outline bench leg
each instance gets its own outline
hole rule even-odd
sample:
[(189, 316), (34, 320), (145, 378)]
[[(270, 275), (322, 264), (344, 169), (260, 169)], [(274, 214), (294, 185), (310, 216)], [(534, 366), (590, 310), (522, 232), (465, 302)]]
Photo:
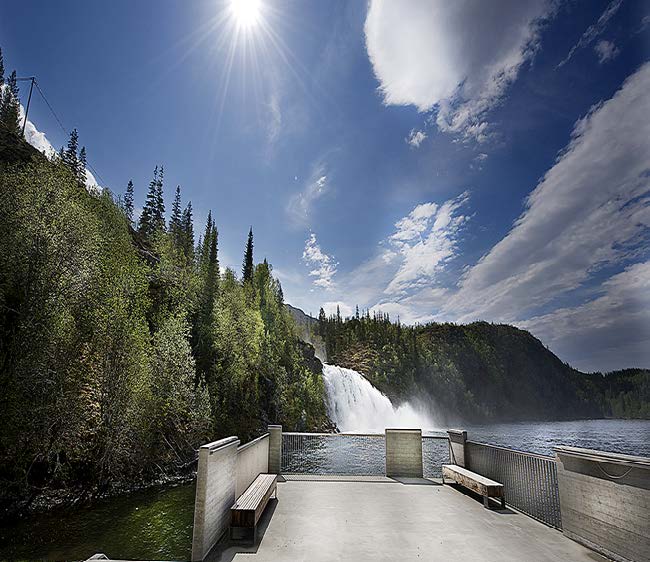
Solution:
[(253, 544), (254, 546), (257, 542), (257, 526), (256, 524), (253, 528)]
[(503, 495), (501, 498), (501, 507), (502, 509), (506, 509), (505, 497)]
[(489, 509), (489, 500), (488, 496), (483, 496), (483, 499), (484, 507)]

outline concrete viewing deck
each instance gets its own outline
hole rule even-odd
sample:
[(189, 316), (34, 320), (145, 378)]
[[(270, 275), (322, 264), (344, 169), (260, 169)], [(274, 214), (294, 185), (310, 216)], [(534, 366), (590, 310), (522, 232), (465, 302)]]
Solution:
[(278, 487), (278, 501), (272, 499), (260, 523), (257, 544), (249, 547), (244, 544), (218, 544), (207, 559), (211, 561), (333, 561), (427, 560), (482, 561), (602, 561), (606, 559), (566, 537), (562, 533), (511, 509), (484, 509), (481, 500), (454, 487), (443, 486), (438, 482), (421, 478), (353, 477), (323, 477), (306, 475), (281, 478)]

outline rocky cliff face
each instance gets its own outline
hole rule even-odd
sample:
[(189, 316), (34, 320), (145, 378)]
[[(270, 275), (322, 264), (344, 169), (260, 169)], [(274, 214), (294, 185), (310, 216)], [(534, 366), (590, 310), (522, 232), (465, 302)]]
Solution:
[(305, 342), (312, 345), (315, 353), (315, 357), (323, 363), (327, 362), (327, 355), (324, 340), (316, 333), (318, 323), (317, 319), (307, 314), (300, 309), (289, 304), (284, 304), (292, 316), (296, 325), (299, 337)]

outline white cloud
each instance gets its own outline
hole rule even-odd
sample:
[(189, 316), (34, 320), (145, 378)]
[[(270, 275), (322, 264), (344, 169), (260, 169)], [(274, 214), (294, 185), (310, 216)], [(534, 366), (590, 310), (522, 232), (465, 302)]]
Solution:
[(426, 133), (423, 131), (412, 129), (409, 134), (409, 136), (405, 139), (407, 143), (414, 148), (418, 148), (421, 144), (427, 137)]
[(549, 303), (559, 295), (579, 288), (599, 270), (637, 257), (642, 236), (650, 224), (649, 186), (650, 154), (648, 140), (650, 136), (650, 97), (646, 95), (650, 87), (650, 64), (646, 64), (630, 77), (612, 99), (593, 107), (587, 116), (576, 123), (571, 141), (528, 198), (525, 210), (510, 232), (483, 257), (467, 274), (458, 293), (449, 301), (448, 310), (453, 310), (463, 321), (480, 317), (493, 320), (514, 321), (524, 317), (526, 312)]
[(583, 34), (579, 40), (571, 49), (566, 57), (558, 64), (556, 68), (559, 68), (566, 64), (572, 57), (576, 51), (592, 43), (605, 29), (610, 20), (617, 12), (621, 5), (623, 0), (612, 0), (608, 5), (595, 24), (591, 25)]
[(599, 63), (603, 63), (614, 59), (621, 52), (612, 41), (602, 40), (595, 45), (594, 49), (598, 57)]
[[(44, 154), (48, 158), (52, 159), (58, 152), (53, 146), (47, 138), (46, 134), (38, 129), (32, 121), (28, 119), (25, 125), (25, 140), (35, 148)], [(100, 188), (99, 184), (91, 171), (86, 169), (86, 185), (88, 189), (94, 191)], [(22, 103), (19, 108), (19, 115), (21, 124), (24, 120), (25, 115)]]
[(437, 125), (440, 129), (483, 140), (487, 138), (487, 124), (482, 117), (501, 100), (509, 84), (514, 81), (522, 64), (532, 56), (537, 46), (540, 23), (552, 14), (554, 3), (546, 0), (490, 1), (477, 0), (458, 2), (423, 0), (371, 0), (365, 23), (366, 47), (386, 105), (413, 105), (423, 112), (438, 107)]
[(587, 370), (599, 370), (603, 371), (635, 366), (650, 367), (650, 261), (632, 265), (603, 283), (596, 298), (578, 306), (560, 308), (550, 313), (532, 318), (519, 324), (533, 332), (562, 356), (571, 357), (574, 366)]
[(328, 191), (328, 178), (324, 164), (319, 163), (314, 169), (309, 179), (306, 183), (301, 191), (294, 194), (290, 199), (287, 205), (286, 211), (295, 226), (303, 226), (308, 225), (314, 202), (321, 198)]
[(314, 286), (327, 290), (331, 290), (334, 286), (334, 282), (333, 278), (337, 271), (338, 264), (333, 257), (327, 254), (322, 251), (314, 233), (311, 233), (309, 237), (306, 241), (303, 253), (303, 261), (312, 268), (308, 274), (315, 279), (312, 282)]
[(337, 306), (340, 313), (343, 318), (347, 317), (351, 317), (353, 313), (352, 307), (345, 303), (341, 301), (329, 301), (324, 303), (323, 303), (322, 307), (328, 316), (335, 315), (337, 311)]
[(458, 233), (469, 217), (457, 212), (468, 199), (468, 192), (439, 206), (434, 203), (419, 205), (408, 215), (395, 224), (397, 230), (389, 239), (390, 244), (401, 257), (401, 263), (397, 271), (385, 290), (386, 294), (401, 294), (418, 286), (429, 285), (435, 281), (436, 276), (444, 267), (446, 263), (456, 255)]

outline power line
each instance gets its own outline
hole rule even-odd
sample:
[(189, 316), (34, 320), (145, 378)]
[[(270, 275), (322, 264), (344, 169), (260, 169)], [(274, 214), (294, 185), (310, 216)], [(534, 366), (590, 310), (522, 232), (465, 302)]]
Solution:
[[(69, 132), (64, 125), (45, 96), (38, 82), (35, 77), (23, 77), (15, 79), (18, 81), (26, 81), (31, 80), (36, 87), (36, 88), (60, 127), (67, 137), (69, 136)], [(105, 180), (101, 176), (93, 166), (88, 162), (86, 164), (96, 178), (107, 188)]]

